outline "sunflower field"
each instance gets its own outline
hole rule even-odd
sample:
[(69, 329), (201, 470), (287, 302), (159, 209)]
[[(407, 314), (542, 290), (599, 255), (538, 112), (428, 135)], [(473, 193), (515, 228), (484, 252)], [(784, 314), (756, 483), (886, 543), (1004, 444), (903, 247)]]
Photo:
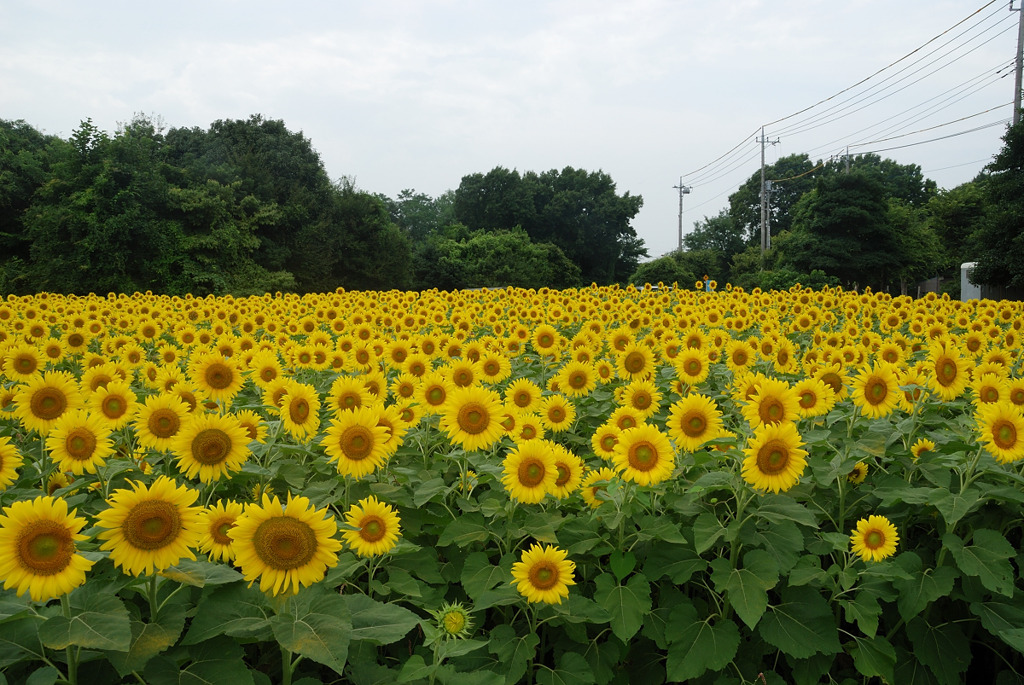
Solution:
[(782, 292), (709, 291), (701, 282), (695, 290), (673, 287), (279, 294), (248, 298), (135, 295), (7, 297), (0, 307), (0, 683), (266, 683), (615, 684), (1016, 683), (1024, 682), (1024, 554), (1021, 549), (1024, 494), (1024, 304), (800, 288)]

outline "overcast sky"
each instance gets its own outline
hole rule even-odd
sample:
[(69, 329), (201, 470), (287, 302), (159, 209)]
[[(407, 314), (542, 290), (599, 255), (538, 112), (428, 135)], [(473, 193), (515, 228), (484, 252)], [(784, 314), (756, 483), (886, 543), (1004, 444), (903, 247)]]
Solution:
[[(406, 0), (278, 2), (207, 0), (169, 3), (62, 0), (5, 0), (0, 35), (0, 118), (25, 121), (46, 133), (67, 137), (86, 117), (111, 134), (136, 113), (161, 117), (168, 127), (208, 127), (213, 121), (262, 114), (308, 136), (332, 177), (353, 176), (359, 188), (393, 197), (406, 187), (434, 196), (458, 186), (462, 176), (499, 166), (537, 172), (569, 166), (609, 173), (620, 191), (643, 196), (644, 207), (632, 223), (654, 257), (677, 246), (678, 180), (693, 187), (684, 200), (684, 229), (725, 207), (727, 195), (759, 168), (758, 127), (767, 124), (767, 162), (803, 151), (820, 160), (851, 146), (851, 152), (882, 150), (879, 155), (918, 165), (944, 189), (972, 179), (998, 150), (1011, 107), (1018, 16), (1004, 0), (649, 0), (569, 0), (501, 2), (478, 0)], [(917, 53), (861, 84), (854, 85), (919, 48)], [(797, 117), (772, 123), (854, 87)], [(730, 157), (701, 169), (738, 146)]]

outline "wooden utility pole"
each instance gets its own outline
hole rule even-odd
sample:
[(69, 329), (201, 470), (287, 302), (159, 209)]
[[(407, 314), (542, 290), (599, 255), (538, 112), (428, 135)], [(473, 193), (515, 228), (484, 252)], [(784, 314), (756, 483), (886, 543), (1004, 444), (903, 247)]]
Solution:
[(1014, 8), (1011, 0), (1010, 9), (1019, 13), (1019, 21), (1015, 76), (1014, 106), (1012, 119), (1014, 126), (1020, 121), (1021, 117), (1022, 91), (1022, 71), (1024, 71), (1024, 2), (1022, 2), (1020, 7)]

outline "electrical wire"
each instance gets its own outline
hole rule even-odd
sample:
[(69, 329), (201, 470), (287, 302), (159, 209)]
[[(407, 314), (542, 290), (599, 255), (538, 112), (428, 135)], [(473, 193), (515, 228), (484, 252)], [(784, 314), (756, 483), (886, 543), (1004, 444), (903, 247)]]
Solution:
[(859, 143), (851, 143), (849, 147), (859, 147), (881, 143), (925, 132), (964, 121), (968, 119), (983, 115), (998, 109), (1013, 105), (1012, 101), (985, 110), (950, 121), (930, 127), (895, 136)]
[(863, 152), (859, 152), (860, 155), (873, 154), (893, 150), (906, 148), (956, 137), (1000, 125), (1007, 125), (1011, 120), (1011, 118), (1006, 118), (1001, 120), (949, 135), (899, 146), (884, 148)]

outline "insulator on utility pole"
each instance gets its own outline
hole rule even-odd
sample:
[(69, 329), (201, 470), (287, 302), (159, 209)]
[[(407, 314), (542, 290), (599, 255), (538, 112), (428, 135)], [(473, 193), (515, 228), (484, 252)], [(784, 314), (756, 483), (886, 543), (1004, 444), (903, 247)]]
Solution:
[(768, 194), (766, 190), (765, 147), (766, 143), (774, 145), (779, 143), (779, 138), (770, 141), (765, 138), (764, 128), (762, 125), (759, 141), (761, 145), (761, 217), (760, 224), (761, 242), (762, 264), (764, 254), (770, 247), (770, 238), (768, 234), (767, 216), (768, 210)]
[(682, 184), (682, 177), (680, 177), (679, 185), (672, 187), (678, 189), (679, 193), (678, 229), (678, 251), (682, 253), (683, 247), (683, 195), (691, 192), (692, 188)]

